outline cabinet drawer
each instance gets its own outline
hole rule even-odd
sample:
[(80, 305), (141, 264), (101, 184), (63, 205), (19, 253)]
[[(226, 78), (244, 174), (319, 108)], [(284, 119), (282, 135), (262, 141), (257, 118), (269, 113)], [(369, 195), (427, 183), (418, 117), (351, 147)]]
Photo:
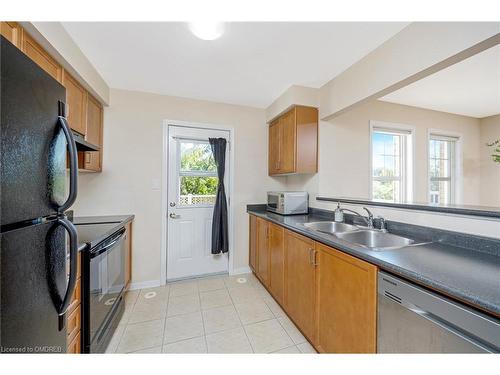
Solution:
[(81, 325), (81, 319), (80, 306), (78, 306), (75, 310), (68, 315), (66, 325), (67, 323), (67, 332), (68, 342), (70, 342), (79, 334)]
[(80, 332), (78, 332), (78, 334), (74, 337), (75, 338), (71, 341), (68, 340), (67, 353), (70, 354), (77, 354), (81, 353), (81, 339)]
[(68, 313), (71, 313), (76, 307), (80, 305), (81, 301), (81, 279), (79, 278), (78, 277), (75, 287), (70, 304), (68, 308)]

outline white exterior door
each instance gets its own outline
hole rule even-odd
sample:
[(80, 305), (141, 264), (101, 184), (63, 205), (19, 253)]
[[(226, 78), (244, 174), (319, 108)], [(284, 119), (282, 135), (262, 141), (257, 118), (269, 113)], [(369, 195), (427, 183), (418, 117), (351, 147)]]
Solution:
[(229, 131), (200, 128), (177, 126), (170, 125), (168, 129), (168, 201), (167, 280), (224, 272), (228, 272), (228, 254), (211, 255), (211, 237), (213, 209), (215, 202), (215, 197), (218, 180), (216, 167), (208, 140), (215, 137), (227, 139), (225, 178), (226, 195), (229, 191), (228, 184), (231, 177), (229, 173)]

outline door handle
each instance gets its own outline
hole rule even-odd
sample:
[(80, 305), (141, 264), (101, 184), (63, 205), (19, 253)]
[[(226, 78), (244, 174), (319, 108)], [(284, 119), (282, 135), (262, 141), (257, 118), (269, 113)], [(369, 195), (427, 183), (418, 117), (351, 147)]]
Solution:
[(169, 216), (170, 218), (175, 219), (179, 218), (181, 216), (174, 213), (170, 213)]
[(316, 260), (316, 256), (317, 252), (314, 248), (310, 248), (309, 251), (309, 260), (310, 264), (314, 267), (316, 267), (318, 264)]
[(67, 231), (69, 235), (70, 261), (70, 267), (69, 278), (67, 288), (58, 311), (59, 316), (64, 316), (71, 300), (74, 289), (75, 288), (77, 272), (78, 243), (77, 238), (77, 232), (75, 227), (71, 222), (64, 218), (58, 218), (57, 222), (64, 227)]
[(77, 157), (78, 157), (77, 152), (76, 144), (73, 138), (71, 130), (66, 120), (65, 115), (65, 103), (59, 101), (59, 112), (58, 121), (62, 129), (66, 139), (68, 147), (69, 157), (69, 194), (67, 199), (65, 203), (58, 208), (58, 212), (63, 212), (69, 208), (73, 204), (76, 199), (77, 195), (78, 162)]

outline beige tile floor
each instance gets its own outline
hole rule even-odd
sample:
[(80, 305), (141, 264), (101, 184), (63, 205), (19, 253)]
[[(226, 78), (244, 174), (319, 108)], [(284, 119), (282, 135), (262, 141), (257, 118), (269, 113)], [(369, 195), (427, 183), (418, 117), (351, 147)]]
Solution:
[(125, 311), (107, 349), (106, 353), (316, 353), (314, 349), (303, 336), (253, 274), (245, 274), (234, 276), (207, 277), (167, 284), (163, 287), (130, 291), (125, 298)]

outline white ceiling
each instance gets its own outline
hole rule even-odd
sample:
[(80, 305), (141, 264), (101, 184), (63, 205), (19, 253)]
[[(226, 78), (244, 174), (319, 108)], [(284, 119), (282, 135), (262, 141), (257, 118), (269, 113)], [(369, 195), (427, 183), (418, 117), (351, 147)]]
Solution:
[(479, 118), (500, 114), (500, 44), (483, 52), (394, 92), (380, 99), (384, 101), (429, 109)]
[(259, 107), (263, 108), (269, 105), (291, 85), (299, 85), (317, 88), (323, 85), (405, 27), (408, 23), (374, 22), (330, 22), (326, 23), (290, 22), (228, 23), (224, 36), (214, 41), (203, 41), (191, 34), (186, 23), (174, 22), (148, 23), (114, 22), (66, 22), (62, 24), (110, 87)]

